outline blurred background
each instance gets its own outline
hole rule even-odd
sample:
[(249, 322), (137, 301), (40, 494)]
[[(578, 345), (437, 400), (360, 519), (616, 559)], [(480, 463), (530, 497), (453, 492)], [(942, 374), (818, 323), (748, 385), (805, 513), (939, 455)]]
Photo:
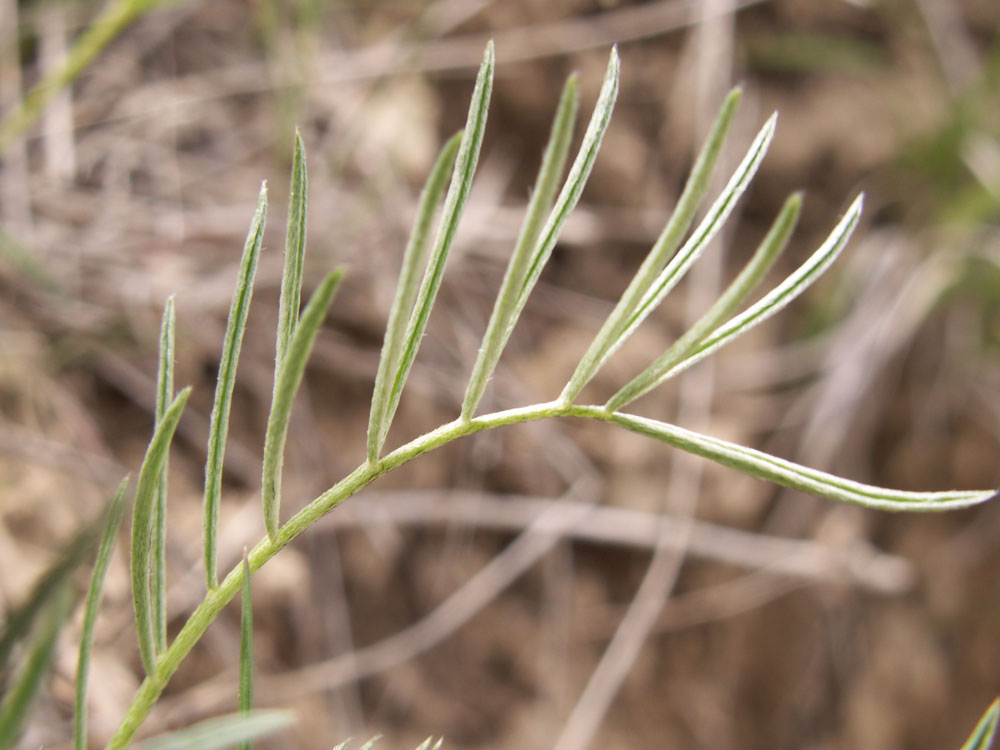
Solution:
[[(269, 224), (236, 387), (224, 486), (221, 561), (228, 569), (261, 534), (260, 457), (270, 396), (292, 138), (299, 127), (309, 155), (310, 198), (306, 293), (325, 270), (344, 264), (348, 275), (320, 337), (293, 419), (285, 471), (284, 512), (296, 510), (364, 460), (367, 407), (400, 259), (420, 188), (440, 145), (462, 124), (485, 40), (496, 41), (496, 80), (478, 176), (430, 326), (388, 442), (393, 447), (455, 417), (512, 246), (565, 76), (580, 72), (582, 133), (614, 42), (622, 55), (622, 91), (592, 178), (511, 341), (482, 411), (553, 399), (669, 216), (699, 144), (729, 87), (741, 83), (745, 96), (719, 173), (731, 171), (768, 114), (780, 110), (776, 141), (723, 237), (583, 395), (598, 404), (665, 350), (747, 259), (790, 191), (806, 191), (802, 221), (770, 284), (797, 266), (821, 242), (858, 191), (866, 191), (866, 214), (846, 253), (821, 282), (783, 314), (630, 409), (866, 482), (908, 489), (987, 488), (1000, 484), (1000, 9), (994, 0), (649, 0), (422, 0), (415, 2), (291, 0), (189, 0), (151, 10), (119, 36), (2, 156), (0, 181), (0, 601), (18, 603), (56, 551), (138, 465), (152, 430), (158, 325), (166, 297), (177, 294), (177, 384), (195, 386), (171, 456), (168, 558), (173, 631), (202, 596), (200, 491), (215, 371), (242, 244), (262, 179), (269, 180)], [(507, 428), (460, 441), (390, 474), (319, 523), (254, 577), (258, 704), (295, 708), (297, 727), (266, 747), (324, 748), (379, 732), (384, 749), (410, 748), (429, 735), (445, 737), (445, 748), (732, 748), (736, 749), (957, 748), (1000, 688), (1000, 504), (939, 516), (905, 516), (861, 510), (779, 489), (605, 425), (550, 421)], [(0, 0), (0, 107), (7, 113), (101, 10), (91, 0)], [(111, 734), (139, 683), (124, 540), (113, 561), (92, 664), (91, 729), (95, 744)], [(239, 615), (234, 605), (216, 621), (172, 682), (146, 729), (175, 728), (235, 708)], [(77, 623), (58, 650), (55, 674), (22, 746), (68, 747)]]

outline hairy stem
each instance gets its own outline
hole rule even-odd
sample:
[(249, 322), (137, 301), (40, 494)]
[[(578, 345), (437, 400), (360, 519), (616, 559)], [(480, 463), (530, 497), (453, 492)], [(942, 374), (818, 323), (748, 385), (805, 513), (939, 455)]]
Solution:
[[(310, 503), (281, 527), (274, 540), (265, 537), (249, 552), (248, 559), (251, 576), (272, 557), (325, 514), (387, 472), (425, 453), (466, 435), (504, 425), (585, 411), (586, 407), (560, 405), (552, 402), (487, 415), (467, 421), (456, 420), (422, 436), (399, 448), (378, 461), (365, 463)], [(217, 587), (209, 592), (191, 615), (171, 645), (157, 658), (154, 674), (147, 677), (141, 685), (121, 724), (107, 746), (108, 750), (126, 748), (164, 689), (186, 656), (223, 609), (242, 587), (242, 561), (239, 561)]]
[[(819, 496), (881, 510), (938, 511), (971, 506), (997, 497), (995, 490), (934, 492), (924, 493), (884, 489), (827, 474), (759, 451), (698, 433), (673, 425), (595, 406), (575, 405), (559, 400), (500, 412), (470, 419), (459, 418), (415, 439), (380, 459), (364, 463), (297, 513), (272, 538), (264, 537), (250, 553), (248, 561), (251, 575), (279, 551), (328, 512), (384, 474), (421, 455), (469, 434), (506, 425), (553, 417), (576, 417), (602, 420), (762, 479)], [(154, 669), (141, 686), (108, 748), (123, 748), (127, 746), (178, 667), (220, 612), (242, 587), (243, 564), (240, 560), (216, 589), (210, 591), (192, 614), (174, 641), (155, 661)]]

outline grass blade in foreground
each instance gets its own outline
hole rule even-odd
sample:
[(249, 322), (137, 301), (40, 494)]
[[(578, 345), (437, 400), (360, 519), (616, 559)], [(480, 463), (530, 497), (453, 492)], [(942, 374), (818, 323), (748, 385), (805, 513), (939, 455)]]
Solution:
[(577, 416), (596, 417), (694, 454), (736, 469), (746, 474), (818, 496), (875, 509), (891, 511), (940, 511), (969, 507), (997, 497), (996, 490), (982, 490), (931, 492), (914, 492), (888, 489), (849, 480), (791, 462), (754, 449), (711, 437), (663, 422), (618, 412), (610, 413), (599, 407), (580, 407), (574, 408), (572, 413)]
[(90, 658), (93, 642), (96, 619), (102, 598), (103, 588), (111, 556), (124, 513), (125, 492), (129, 481), (127, 477), (120, 485), (107, 511), (105, 525), (87, 594), (81, 631), (75, 683), (73, 732), (73, 750), (86, 750), (86, 726), (87, 722), (86, 705)]
[[(165, 459), (157, 488), (154, 521), (153, 555), (155, 559), (152, 600), (155, 637), (158, 651), (166, 649), (166, 551), (166, 527), (168, 459)], [(168, 406), (173, 399), (175, 346), (175, 320), (174, 299), (171, 295), (167, 300), (161, 325), (155, 418), (157, 425), (161, 422)]]
[(284, 357), (298, 323), (307, 228), (306, 224), (308, 183), (304, 145), (300, 133), (296, 128), (283, 270), (279, 306), (279, 316), (276, 340), (276, 372)]
[(267, 426), (263, 464), (262, 487), (265, 526), (270, 539), (274, 540), (278, 531), (281, 477), (284, 449), (292, 405), (301, 381), (308, 358), (317, 334), (342, 278), (343, 270), (337, 269), (329, 274), (321, 283), (306, 307), (277, 374), (272, 404)]
[(62, 584), (89, 554), (100, 533), (100, 526), (93, 524), (89, 525), (76, 535), (61, 554), (37, 580), (26, 600), (22, 605), (7, 612), (0, 636), (0, 675), (2, 675), (14, 647), (26, 637), (35, 619), (60, 589)]
[(27, 654), (24, 664), (0, 703), (0, 750), (12, 748), (20, 735), (23, 724), (51, 661), (59, 631), (71, 612), (73, 601), (72, 592), (68, 584), (64, 583), (60, 587), (40, 622), (40, 627)]
[(437, 233), (401, 347), (396, 370), (392, 374), (384, 411), (374, 445), (369, 442), (368, 456), (380, 454), (423, 335), (441, 282), (446, 261), (455, 236), (469, 194), (479, 155), (485, 128), (494, 72), (494, 48), (491, 40), (487, 45), (483, 61), (480, 67), (460, 145)]
[(742, 95), (741, 89), (737, 88), (730, 91), (718, 113), (670, 219), (614, 309), (593, 341), (561, 395), (560, 399), (572, 403), (604, 362), (609, 348), (620, 337), (625, 324), (664, 266), (677, 249), (694, 220), (695, 215), (707, 192)]
[(387, 430), (386, 415), (393, 378), (398, 369), (404, 337), (419, 287), (418, 271), (425, 262), (430, 244), (430, 226), (447, 184), (447, 176), (454, 166), (462, 136), (461, 130), (445, 144), (435, 163), (421, 194), (413, 226), (404, 254), (398, 283), (389, 316), (373, 392), (367, 439), (368, 460), (375, 461), (381, 449), (382, 437)]
[(543, 159), (514, 251), (508, 265), (468, 386), (463, 403), (462, 416), (468, 420), (473, 414), (491, 377), (510, 331), (517, 304), (531, 257), (542, 228), (543, 215), (551, 210), (559, 180), (564, 170), (578, 109), (578, 80), (573, 74), (567, 81), (564, 87)]
[(154, 675), (156, 647), (151, 617), (150, 584), (151, 575), (159, 575), (157, 570), (150, 571), (153, 511), (156, 489), (176, 427), (191, 391), (190, 386), (178, 393), (156, 428), (140, 469), (133, 509), (131, 559), (131, 584), (140, 654), (147, 674)]
[(682, 361), (734, 311), (757, 286), (785, 248), (797, 222), (801, 207), (801, 194), (794, 194), (786, 202), (771, 228), (747, 265), (704, 315), (662, 355), (642, 373), (630, 382), (608, 401), (606, 408), (610, 411), (615, 411), (661, 384), (676, 365)]
[(994, 741), (1000, 719), (1000, 697), (992, 703), (978, 723), (973, 732), (960, 750), (990, 750)]
[[(720, 327), (701, 342), (684, 359), (662, 374), (653, 386), (666, 381), (711, 354), (781, 310), (802, 293), (834, 262), (849, 240), (860, 219), (863, 203), (863, 194), (857, 197), (843, 217), (825, 241), (807, 261), (758, 302)], [(616, 395), (607, 405), (608, 410), (616, 410), (626, 403)]]
[(107, 4), (97, 17), (76, 40), (61, 63), (47, 74), (0, 119), (0, 158), (13, 141), (31, 126), (54, 96), (72, 83), (93, 61), (108, 44), (140, 17), (144, 10), (141, 5), (131, 0), (114, 0)]
[(245, 243), (235, 290), (230, 309), (217, 378), (217, 383), (211, 416), (205, 473), (204, 516), (204, 560), (207, 587), (211, 590), (218, 586), (217, 567), (218, 517), (224, 455), (228, 432), (231, 402), (240, 351), (244, 333), (263, 236), (267, 205), (267, 192), (265, 183), (261, 188), (255, 213)]
[[(247, 714), (252, 710), (253, 698), (253, 627), (251, 589), (251, 577), (246, 549), (244, 548), (242, 571), (241, 612), (240, 668), (239, 672), (238, 709), (240, 713)], [(252, 750), (252, 742), (248, 741), (240, 744), (240, 750)]]
[(145, 741), (138, 746), (140, 750), (220, 750), (285, 729), (293, 723), (294, 718), (292, 712), (277, 710), (256, 710), (245, 714), (233, 714), (204, 721), (187, 728)]

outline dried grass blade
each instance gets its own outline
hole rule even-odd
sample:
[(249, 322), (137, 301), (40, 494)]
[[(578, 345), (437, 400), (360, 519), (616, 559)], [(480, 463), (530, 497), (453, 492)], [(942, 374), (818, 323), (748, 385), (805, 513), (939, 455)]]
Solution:
[(518, 298), (523, 287), (531, 256), (543, 227), (543, 217), (551, 210), (560, 178), (565, 168), (578, 108), (578, 87), (576, 74), (568, 78), (563, 90), (541, 165), (512, 257), (508, 265), (464, 399), (462, 413), (463, 418), (468, 419), (473, 415), (496, 365), (512, 326), (511, 320), (516, 310)]
[(283, 359), (298, 322), (301, 299), (302, 274), (306, 242), (308, 185), (305, 149), (300, 133), (296, 128), (294, 146), (284, 260), (279, 306), (279, 316), (276, 340), (276, 370)]
[(607, 350), (620, 335), (626, 322), (670, 257), (674, 254), (691, 225), (698, 209), (704, 199), (733, 122), (742, 94), (741, 88), (734, 88), (726, 97), (697, 158), (671, 217), (614, 309), (605, 322), (565, 388), (560, 400), (572, 403), (603, 363)]
[(125, 501), (125, 492), (129, 481), (127, 477), (120, 485), (107, 511), (105, 523), (86, 599), (79, 646), (75, 684), (74, 702), (73, 745), (75, 750), (86, 750), (87, 715), (86, 710), (90, 659), (93, 642), (96, 619), (102, 598), (103, 588), (111, 556), (124, 513)]
[(435, 240), (405, 334), (396, 370), (393, 374), (374, 452), (369, 447), (369, 455), (379, 456), (423, 335), (441, 282), (446, 261), (460, 222), (461, 216), (468, 198), (480, 151), (485, 128), (494, 72), (494, 48), (491, 40), (487, 45), (483, 61), (480, 67), (452, 176)]
[(615, 411), (663, 383), (672, 373), (673, 368), (690, 356), (702, 341), (722, 324), (758, 285), (786, 246), (794, 230), (800, 212), (802, 199), (800, 194), (793, 194), (786, 201), (781, 211), (747, 265), (703, 316), (663, 354), (641, 374), (635, 378), (610, 399), (605, 407), (610, 411)]
[(266, 431), (262, 480), (262, 491), (265, 525), (269, 538), (275, 540), (278, 530), (281, 477), (284, 449), (292, 405), (302, 379), (306, 364), (316, 337), (343, 276), (343, 269), (337, 269), (327, 275), (317, 288), (305, 309), (287, 350), (278, 372)]
[(157, 425), (141, 466), (137, 482), (136, 495), (133, 508), (131, 558), (131, 585), (140, 653), (147, 675), (154, 675), (156, 647), (151, 611), (150, 593), (150, 578), (159, 574), (151, 566), (152, 523), (156, 490), (171, 442), (178, 423), (191, 391), (189, 386), (178, 394), (165, 412), (163, 418)]
[[(244, 547), (242, 570), (240, 665), (239, 674), (238, 699), (238, 710), (245, 714), (252, 710), (253, 702), (253, 627), (251, 577), (247, 553)], [(240, 744), (240, 750), (252, 750), (253, 744), (250, 740)]]
[(990, 750), (997, 732), (998, 724), (1000, 720), (1000, 697), (992, 703), (978, 723), (973, 732), (960, 750)]
[(896, 490), (869, 485), (839, 477), (785, 460), (757, 450), (711, 437), (663, 422), (618, 412), (610, 414), (594, 406), (594, 413), (586, 416), (595, 416), (699, 456), (707, 458), (745, 473), (787, 487), (822, 497), (880, 510), (895, 511), (941, 511), (969, 507), (997, 497), (997, 490), (970, 491), (916, 492)]
[(217, 383), (211, 416), (205, 473), (204, 516), (203, 540), (206, 583), (209, 590), (213, 590), (218, 586), (217, 559), (218, 531), (218, 516), (224, 455), (228, 432), (231, 403), (240, 351), (246, 324), (263, 237), (267, 205), (266, 183), (261, 189), (256, 210), (246, 239), (235, 289), (230, 309), (217, 378)]
[[(166, 584), (166, 527), (168, 459), (165, 459), (157, 488), (154, 521), (153, 555), (155, 560), (152, 601), (154, 626), (157, 648), (161, 652), (167, 646)], [(175, 320), (174, 297), (169, 296), (166, 303), (161, 324), (155, 412), (156, 424), (160, 423), (173, 397), (174, 385), (175, 338)]]
[(59, 631), (72, 610), (73, 598), (71, 587), (64, 580), (45, 612), (22, 667), (0, 703), (0, 750), (7, 750), (15, 745), (20, 735), (25, 720), (51, 661)]
[(461, 130), (445, 144), (436, 161), (421, 194), (414, 223), (404, 254), (399, 278), (387, 325), (373, 393), (367, 441), (368, 458), (373, 461), (378, 458), (393, 378), (398, 369), (404, 336), (420, 284), (419, 271), (424, 265), (430, 245), (430, 228), (438, 205), (447, 186), (447, 178), (454, 166), (462, 137)]
[[(595, 358), (586, 361), (584, 376), (579, 378), (580, 388), (593, 377), (614, 353), (635, 331), (652, 311), (657, 307), (697, 260), (722, 227), (758, 169), (774, 134), (777, 113), (774, 113), (759, 132), (727, 185), (693, 233), (654, 280), (618, 328), (618, 332), (609, 331), (594, 348), (601, 353)], [(571, 389), (564, 392), (563, 401), (576, 396)]]
[(220, 750), (285, 729), (293, 723), (294, 717), (291, 711), (277, 710), (255, 710), (248, 713), (238, 713), (206, 720), (184, 729), (144, 741), (138, 746), (139, 750)]
[(23, 96), (0, 117), (0, 158), (9, 146), (29, 128), (56, 95), (74, 82), (80, 74), (88, 68), (101, 51), (142, 15), (145, 9), (138, 3), (127, 0), (119, 0), (106, 4), (93, 20), (76, 39), (59, 64), (47, 73)]
[(802, 293), (826, 271), (844, 249), (859, 221), (863, 206), (863, 195), (859, 195), (826, 240), (807, 261), (758, 302), (720, 327), (706, 338), (685, 358), (662, 376), (661, 382), (673, 377), (684, 370), (713, 353), (781, 310)]

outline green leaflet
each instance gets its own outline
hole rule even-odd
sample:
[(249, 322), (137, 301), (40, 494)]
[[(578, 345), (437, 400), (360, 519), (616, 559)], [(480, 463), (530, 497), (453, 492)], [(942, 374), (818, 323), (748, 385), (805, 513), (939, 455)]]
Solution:
[(683, 277), (722, 227), (757, 170), (773, 137), (776, 120), (776, 112), (764, 125), (726, 187), (688, 240), (649, 286), (645, 293), (625, 320), (619, 334), (602, 345), (603, 354), (587, 369), (596, 373), (612, 354), (622, 345)]
[(618, 93), (620, 74), (620, 61), (616, 48), (613, 47), (599, 97), (579, 151), (557, 200), (542, 230), (512, 312), (502, 339), (505, 343), (518, 319), (554, 248), (562, 228), (578, 201), (592, 169), (610, 120)]
[(1000, 718), (1000, 697), (992, 703), (978, 723), (969, 738), (963, 745), (961, 750), (990, 750), (997, 732), (998, 722)]
[[(685, 357), (663, 373), (652, 387), (669, 379), (713, 353), (728, 343), (774, 315), (807, 289), (834, 262), (849, 240), (860, 219), (863, 203), (863, 195), (859, 195), (828, 237), (812, 256), (781, 283), (755, 304), (723, 325), (706, 337), (688, 352)], [(610, 410), (617, 410), (622, 404), (617, 396), (607, 403)]]
[(445, 266), (471, 187), (484, 135), (494, 70), (494, 54), (493, 43), (489, 41), (480, 67), (460, 145), (437, 233), (398, 355), (392, 353), (398, 365), (392, 374), (384, 412), (378, 423), (379, 429), (374, 438), (370, 435), (368, 455), (371, 462), (380, 454), (427, 324), (442, 279)]
[(758, 285), (778, 257), (786, 247), (797, 221), (801, 206), (801, 195), (795, 194), (788, 199), (776, 220), (747, 265), (704, 315), (672, 346), (642, 373), (619, 391), (605, 406), (610, 411), (615, 411), (664, 382), (678, 364), (690, 357), (695, 348), (721, 324), (745, 299)]
[(296, 128), (295, 136), (283, 272), (279, 305), (279, 316), (276, 340), (276, 372), (284, 358), (298, 323), (306, 239), (308, 184), (305, 150), (300, 133)]
[(376, 461), (388, 429), (387, 414), (393, 382), (399, 368), (406, 328), (411, 317), (420, 282), (418, 271), (425, 263), (430, 245), (430, 226), (447, 184), (447, 177), (454, 166), (462, 138), (462, 130), (447, 142), (438, 157), (422, 191), (413, 227), (404, 253), (402, 266), (384, 337), (382, 351), (374, 386), (367, 439), (368, 460)]
[(564, 171), (578, 108), (578, 91), (577, 78), (573, 74), (565, 84), (538, 175), (514, 251), (508, 265), (468, 386), (463, 403), (462, 416), (467, 419), (474, 413), (497, 363), (515, 322), (518, 299), (521, 295), (536, 244), (543, 228), (542, 217), (551, 210), (555, 197), (559, 179)]
[(261, 188), (255, 213), (245, 243), (235, 290), (231, 304), (217, 378), (217, 383), (211, 416), (205, 473), (203, 545), (207, 588), (211, 590), (218, 585), (217, 568), (218, 518), (224, 456), (228, 433), (232, 394), (234, 388), (238, 361), (250, 305), (263, 236), (267, 205), (266, 183)]
[(87, 594), (81, 631), (75, 683), (73, 733), (74, 750), (86, 750), (86, 726), (87, 722), (86, 703), (88, 689), (90, 657), (93, 644), (95, 624), (102, 597), (103, 587), (115, 541), (124, 515), (125, 493), (129, 481), (127, 477), (120, 485), (106, 513), (105, 525)]
[[(154, 575), (151, 583), (153, 592), (151, 597), (157, 651), (166, 649), (166, 551), (166, 527), (168, 459), (165, 459), (157, 488), (154, 515), (153, 565)], [(155, 413), (156, 423), (160, 423), (173, 397), (175, 348), (175, 320), (174, 299), (171, 295), (167, 300), (161, 325)]]
[(576, 407), (573, 413), (578, 416), (597, 417), (689, 452), (739, 470), (746, 474), (818, 496), (879, 510), (898, 511), (942, 511), (969, 507), (997, 497), (994, 490), (977, 491), (911, 492), (877, 487), (846, 479), (794, 463), (757, 450), (714, 438), (663, 422), (618, 412), (610, 413), (599, 407)]
[(190, 386), (179, 393), (165, 412), (163, 418), (157, 425), (139, 472), (132, 521), (131, 570), (132, 594), (140, 653), (147, 675), (155, 675), (155, 658), (157, 651), (151, 613), (150, 579), (158, 574), (158, 570), (151, 570), (151, 552), (153, 528), (153, 515), (156, 490), (176, 427), (191, 391)]
[(650, 252), (593, 341), (561, 395), (560, 399), (572, 403), (608, 358), (610, 349), (621, 336), (628, 320), (670, 258), (675, 252), (689, 229), (710, 185), (712, 176), (724, 146), (742, 95), (741, 89), (735, 88), (728, 95), (719, 111), (682, 192), (674, 211)]
[(300, 384), (308, 358), (317, 334), (342, 279), (343, 271), (339, 269), (330, 273), (320, 284), (305, 309), (278, 371), (266, 433), (263, 466), (262, 491), (265, 525), (269, 538), (273, 539), (277, 536), (279, 520), (281, 475), (285, 444), (292, 405)]
[(137, 750), (222, 750), (285, 729), (293, 723), (295, 717), (290, 711), (272, 710), (256, 710), (246, 713), (238, 713), (206, 720), (187, 728), (141, 742)]

